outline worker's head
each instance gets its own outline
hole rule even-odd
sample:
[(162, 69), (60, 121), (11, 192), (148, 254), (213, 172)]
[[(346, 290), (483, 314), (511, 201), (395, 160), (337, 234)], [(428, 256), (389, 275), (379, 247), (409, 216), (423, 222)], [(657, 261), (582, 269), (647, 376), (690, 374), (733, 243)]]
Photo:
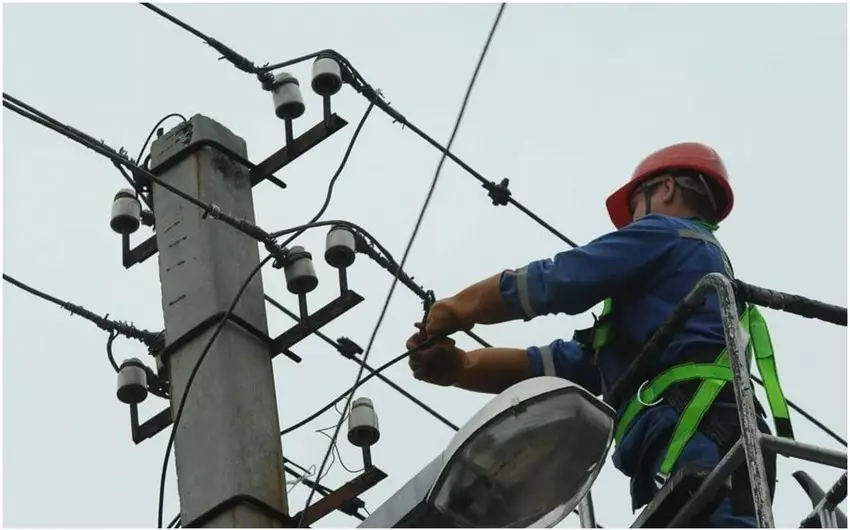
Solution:
[(729, 215), (733, 204), (733, 196), (724, 164), (715, 151), (709, 147), (699, 143), (684, 143), (667, 147), (650, 155), (639, 164), (630, 181), (610, 196), (606, 203), (612, 221), (616, 227), (620, 228), (649, 213), (656, 213), (684, 218), (696, 217), (713, 224), (719, 223)]

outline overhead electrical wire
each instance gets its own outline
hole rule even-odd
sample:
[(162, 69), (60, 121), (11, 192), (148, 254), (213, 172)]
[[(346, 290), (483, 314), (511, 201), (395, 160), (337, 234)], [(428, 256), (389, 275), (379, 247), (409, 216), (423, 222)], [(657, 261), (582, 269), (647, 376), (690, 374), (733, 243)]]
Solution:
[(148, 145), (160, 126), (167, 120), (173, 117), (179, 118), (184, 122), (188, 121), (185, 116), (179, 113), (170, 113), (163, 117), (154, 125), (142, 146), (138, 155), (135, 160), (136, 164), (141, 165), (143, 156), (146, 149), (147, 149)]
[(114, 341), (117, 336), (117, 333), (113, 331), (114, 332), (110, 332), (106, 345), (107, 355), (108, 360), (116, 373), (120, 372), (120, 368), (117, 363), (115, 359), (112, 347)]
[[(414, 396), (396, 383), (367, 364), (366, 364), (355, 355), (351, 355), (347, 354), (344, 346), (338, 342), (331, 339), (319, 330), (312, 332), (330, 346), (335, 349), (344, 357), (356, 363), (365, 365), (365, 370), (374, 375), (434, 417), (454, 430), (459, 429), (456, 425), (419, 399)], [(265, 299), (272, 305), (296, 321), (301, 322), (300, 317), (296, 314), (288, 309), (270, 296), (265, 295)]]
[[(471, 93), (504, 10), (506, 3), (501, 3), (499, 9), (470, 81), (448, 143), (450, 147), (456, 136), (470, 98)], [(421, 225), (439, 179), (440, 173), (446, 157), (445, 153), (439, 161), (434, 176), (415, 225), (399, 265), (400, 270), (403, 268)], [(398, 274), (396, 274), (391, 285), (377, 322), (370, 337), (366, 350), (363, 356), (363, 363), (367, 362), (375, 339), (388, 308), (391, 299), (398, 281)], [(331, 453), (343, 422), (342, 418), (337, 423), (331, 442), (328, 447), (318, 473), (320, 475)], [(306, 513), (316, 489), (312, 487), (301, 513)], [(365, 367), (361, 363), (355, 381), (355, 386), (361, 378)], [(353, 390), (348, 397), (344, 409), (348, 411), (354, 394)], [(298, 519), (298, 527), (302, 527), (303, 517)]]
[(24, 283), (3, 272), (3, 280), (28, 293), (58, 306), (97, 325), (101, 329), (113, 333), (119, 334), (138, 341), (150, 348), (155, 347), (163, 334), (137, 328), (133, 323), (108, 319), (108, 314), (102, 318), (84, 307), (57, 298)]

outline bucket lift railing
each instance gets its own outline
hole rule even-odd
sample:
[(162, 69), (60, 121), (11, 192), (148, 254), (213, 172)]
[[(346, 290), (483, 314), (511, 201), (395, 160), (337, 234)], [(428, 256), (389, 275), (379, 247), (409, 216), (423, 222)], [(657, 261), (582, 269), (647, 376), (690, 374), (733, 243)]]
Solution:
[[(712, 290), (717, 292), (733, 378), (732, 380), (742, 433), (732, 448), (711, 472), (706, 475), (689, 499), (668, 519), (666, 526), (680, 528), (700, 513), (723, 486), (729, 476), (744, 461), (747, 467), (758, 527), (774, 527), (774, 522), (767, 478), (762, 451), (765, 449), (789, 457), (801, 459), (847, 470), (847, 453), (762, 433), (758, 428), (754, 393), (746, 358), (747, 346), (741, 332), (735, 294), (743, 301), (847, 327), (847, 309), (802, 297), (750, 285), (738, 280), (731, 280), (719, 273), (712, 273), (705, 276), (677, 307), (667, 322), (657, 330), (624, 374), (612, 388), (607, 402), (614, 403), (626, 398), (627, 389), (636, 388), (645, 378), (647, 367), (667, 345), (695, 310), (703, 304), (706, 296)], [(804, 520), (804, 525), (817, 521), (821, 527), (834, 526), (836, 505), (847, 496), (846, 472)], [(582, 527), (595, 526), (591, 497), (589, 493), (579, 506)], [(643, 526), (637, 522), (644, 518), (643, 512), (633, 526)]]

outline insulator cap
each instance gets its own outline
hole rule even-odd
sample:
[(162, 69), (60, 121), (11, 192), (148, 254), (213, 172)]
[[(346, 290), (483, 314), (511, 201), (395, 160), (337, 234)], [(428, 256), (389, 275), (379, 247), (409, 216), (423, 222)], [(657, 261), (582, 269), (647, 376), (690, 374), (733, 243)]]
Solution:
[(306, 294), (314, 290), (318, 284), (318, 279), (312, 261), (312, 255), (300, 246), (293, 246), (284, 263), (284, 271), (288, 290), (292, 293), (298, 295)]
[(365, 397), (361, 397), (352, 402), (348, 421), (349, 425), (349, 429), (348, 436), (349, 442), (358, 447), (369, 447), (375, 444), (380, 438), (380, 433), (378, 423), (378, 418), (371, 399)]
[(334, 58), (326, 56), (320, 56), (313, 62), (311, 87), (315, 93), (321, 96), (331, 96), (337, 93), (342, 87), (342, 78), (340, 65)]
[(346, 226), (337, 225), (332, 227), (329, 231), (326, 238), (326, 244), (325, 259), (327, 263), (333, 267), (340, 269), (349, 267), (355, 261), (356, 255), (355, 247), (356, 243), (354, 233)]
[(141, 205), (133, 189), (121, 189), (115, 196), (111, 211), (111, 215), (110, 226), (116, 233), (129, 235), (137, 231), (140, 225), (141, 213)]
[(288, 120), (293, 120), (298, 118), (303, 115), (305, 111), (305, 107), (300, 89), (300, 84), (296, 78), (289, 73), (283, 72), (275, 76), (273, 86), (273, 99), (276, 116), (281, 119)]
[(117, 390), (116, 394), (119, 400), (127, 404), (138, 404), (144, 401), (148, 395), (147, 384), (147, 375), (144, 364), (137, 358), (130, 358), (121, 363), (117, 377)]

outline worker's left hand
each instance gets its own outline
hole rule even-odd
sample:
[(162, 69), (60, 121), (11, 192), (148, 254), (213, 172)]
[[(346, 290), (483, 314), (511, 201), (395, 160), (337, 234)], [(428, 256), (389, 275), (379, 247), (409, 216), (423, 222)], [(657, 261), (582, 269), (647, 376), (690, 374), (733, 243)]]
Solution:
[(453, 298), (447, 298), (436, 301), (429, 309), (427, 319), (425, 323), (425, 331), (428, 337), (445, 337), (458, 331), (467, 331), (474, 326), (464, 321), (460, 316), (460, 312), (456, 302)]
[[(424, 348), (411, 352), (408, 361), (409, 366), (415, 378), (419, 380), (442, 386), (451, 386), (456, 382), (465, 364), (465, 352), (456, 346), (454, 340), (447, 337), (435, 340), (431, 339), (429, 344)], [(408, 350), (412, 350), (430, 340), (425, 336), (423, 324), (416, 323), (418, 331), (409, 338), (406, 345)]]

